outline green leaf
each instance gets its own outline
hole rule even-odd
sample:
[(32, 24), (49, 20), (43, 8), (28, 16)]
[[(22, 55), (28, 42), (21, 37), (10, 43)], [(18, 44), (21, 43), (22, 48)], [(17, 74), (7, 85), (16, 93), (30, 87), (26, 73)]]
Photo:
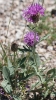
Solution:
[(14, 100), (23, 100), (21, 98), (14, 95), (14, 97), (13, 95)]
[(45, 21), (48, 16), (44, 16), (40, 18), (44, 23)]
[(51, 94), (51, 98), (54, 98), (55, 97), (55, 93), (53, 91)]
[(26, 58), (27, 57), (23, 57), (20, 62), (20, 66), (21, 65), (25, 62)]
[(35, 87), (39, 88), (41, 86), (41, 82), (40, 82), (37, 80), (33, 85), (32, 83), (31, 90), (35, 88)]
[(25, 70), (25, 64), (23, 64), (19, 66), (21, 67), (19, 68), (23, 68), (21, 69)]
[(48, 34), (46, 35), (40, 39), (40, 42), (44, 40), (48, 39), (49, 36), (51, 36), (51, 34)]
[(54, 75), (55, 71), (55, 68), (51, 69), (47, 72), (47, 76), (48, 75), (53, 73)]
[(42, 84), (46, 83), (45, 82), (45, 78), (43, 77), (41, 72), (37, 72), (37, 76), (38, 76)]
[(27, 51), (31, 52), (32, 50), (31, 51), (30, 47), (26, 46), (28, 47), (23, 46), (24, 50)]
[(43, 85), (44, 82), (45, 84), (45, 78), (43, 77), (41, 72), (38, 72), (37, 67), (33, 65), (32, 67), (34, 68), (35, 72), (35, 73), (38, 77)]
[(36, 74), (40, 80), (42, 84), (45, 83), (45, 79), (42, 75), (40, 71), (39, 73), (36, 66), (33, 66), (34, 69)]
[(28, 65), (32, 67), (33, 65), (34, 67), (34, 59), (31, 57), (29, 57), (29, 59), (27, 63)]
[(2, 45), (0, 43), (3, 53), (2, 58), (3, 58), (6, 63), (7, 61), (7, 57), (6, 52)]
[(33, 57), (29, 57), (29, 60), (33, 62), (34, 62), (34, 58)]
[(36, 58), (37, 66), (39, 67), (41, 65), (41, 61), (39, 56), (40, 55), (36, 54)]
[(10, 75), (14, 75), (14, 68), (12, 64), (9, 59), (10, 58), (7, 59), (8, 63), (8, 68), (10, 72)]
[(30, 48), (23, 46), (23, 49), (19, 48), (18, 49), (22, 52), (31, 52), (32, 50)]
[(22, 68), (21, 71), (21, 73), (24, 73), (28, 70), (26, 68)]
[(46, 78), (47, 82), (53, 79), (54, 78), (56, 78), (56, 69), (54, 68), (52, 69), (50, 69), (47, 73), (47, 74)]
[(7, 67), (4, 66), (3, 69), (3, 75), (4, 79), (8, 80), (10, 83), (10, 73)]
[(28, 27), (32, 30), (36, 27), (32, 24), (30, 24), (26, 26)]
[(0, 64), (0, 71), (2, 71), (3, 65), (1, 61)]
[(31, 72), (33, 73), (31, 73), (27, 75), (26, 76), (26, 77), (21, 78), (20, 81), (26, 80), (32, 77), (35, 73)]
[(7, 93), (10, 93), (12, 91), (12, 87), (11, 86), (7, 80), (3, 80), (1, 83), (1, 85)]
[(49, 93), (49, 89), (48, 88), (46, 92), (45, 90), (44, 98), (46, 98), (47, 97)]

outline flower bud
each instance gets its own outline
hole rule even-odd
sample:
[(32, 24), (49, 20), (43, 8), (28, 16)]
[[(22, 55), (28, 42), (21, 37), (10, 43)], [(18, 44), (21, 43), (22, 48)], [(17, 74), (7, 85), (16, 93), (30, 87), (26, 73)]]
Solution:
[(16, 42), (12, 42), (11, 47), (11, 51), (16, 52), (18, 48), (18, 44)]

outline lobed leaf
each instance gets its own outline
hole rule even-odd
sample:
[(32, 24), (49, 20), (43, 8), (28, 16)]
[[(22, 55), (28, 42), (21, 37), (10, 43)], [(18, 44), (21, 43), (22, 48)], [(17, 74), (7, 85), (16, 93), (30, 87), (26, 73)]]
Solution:
[(1, 85), (7, 93), (10, 93), (12, 91), (12, 87), (11, 86), (7, 80), (3, 80), (1, 83)]
[(8, 58), (7, 60), (8, 64), (8, 68), (10, 73), (10, 75), (14, 75), (14, 68), (12, 64)]

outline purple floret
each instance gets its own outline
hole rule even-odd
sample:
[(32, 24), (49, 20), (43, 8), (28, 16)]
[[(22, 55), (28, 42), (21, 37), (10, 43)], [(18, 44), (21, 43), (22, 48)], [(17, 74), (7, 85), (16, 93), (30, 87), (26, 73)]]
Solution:
[[(25, 36), (24, 39), (24, 41), (27, 45), (32, 47), (33, 46), (39, 41), (39, 35), (38, 37), (37, 33), (32, 32), (28, 32)], [(35, 35), (36, 33), (36, 37)]]
[(35, 18), (39, 16), (40, 15), (42, 15), (43, 17), (45, 9), (39, 4), (35, 3), (33, 4), (31, 4), (28, 8), (24, 10), (23, 15), (26, 20), (30, 22), (35, 22), (32, 18), (34, 15), (35, 17)]

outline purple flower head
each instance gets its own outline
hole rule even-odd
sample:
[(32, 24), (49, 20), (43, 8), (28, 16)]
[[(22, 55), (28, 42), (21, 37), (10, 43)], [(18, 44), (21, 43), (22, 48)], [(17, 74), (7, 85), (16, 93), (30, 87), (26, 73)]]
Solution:
[(38, 37), (37, 33), (35, 33), (31, 31), (32, 32), (29, 32), (25, 35), (24, 40), (24, 41), (27, 45), (32, 47), (33, 46), (39, 41), (39, 35)]
[(43, 17), (45, 9), (39, 4), (35, 3), (33, 4), (31, 4), (28, 8), (24, 10), (23, 15), (26, 20), (30, 22), (36, 23), (39, 19), (39, 15), (42, 15)]

